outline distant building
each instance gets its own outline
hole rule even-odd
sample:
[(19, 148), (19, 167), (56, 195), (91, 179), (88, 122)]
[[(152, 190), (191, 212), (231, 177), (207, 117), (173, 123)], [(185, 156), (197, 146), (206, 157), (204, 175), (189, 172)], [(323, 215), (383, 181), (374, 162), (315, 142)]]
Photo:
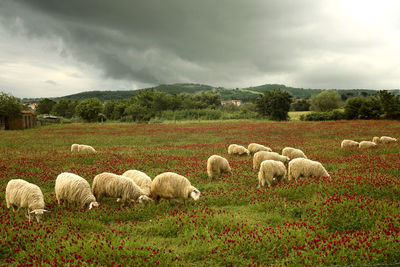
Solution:
[(0, 116), (0, 130), (19, 130), (36, 127), (37, 123), (37, 119), (34, 113), (30, 111), (22, 110), (20, 116), (19, 116), (12, 118), (10, 118), (6, 116)]
[(237, 106), (241, 106), (242, 104), (242, 100), (230, 100), (226, 101), (221, 101), (221, 104), (222, 106), (226, 104), (231, 103)]
[(34, 111), (35, 109), (36, 111), (37, 103), (32, 103), (27, 105), (30, 109)]

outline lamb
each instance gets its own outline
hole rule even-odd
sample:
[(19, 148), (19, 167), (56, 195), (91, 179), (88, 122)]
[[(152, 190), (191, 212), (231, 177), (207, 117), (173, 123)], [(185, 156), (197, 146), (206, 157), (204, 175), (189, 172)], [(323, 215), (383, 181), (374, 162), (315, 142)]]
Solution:
[(230, 173), (231, 171), (231, 169), (228, 160), (218, 155), (213, 155), (209, 157), (207, 161), (207, 169), (208, 177), (210, 178), (214, 178), (212, 177), (217, 176), (221, 173), (227, 172)]
[(193, 187), (188, 179), (178, 174), (171, 172), (165, 172), (155, 177), (152, 183), (151, 188), (151, 195), (155, 200), (157, 205), (161, 197), (162, 198), (170, 200), (184, 199), (184, 201), (190, 197), (197, 201), (200, 197), (201, 193), (197, 188)]
[(319, 178), (320, 177), (329, 177), (330, 179), (330, 176), (320, 162), (314, 161), (308, 159), (302, 158), (296, 158), (289, 162), (288, 171), (288, 180), (297, 179), (302, 176), (307, 177), (311, 177), (311, 176)]
[(230, 146), (229, 144), (228, 150), (228, 154), (230, 154), (245, 155), (243, 154), (249, 155), (250, 153), (250, 151), (244, 147), (236, 144), (231, 144)]
[(248, 150), (253, 154), (260, 151), (265, 151), (272, 152), (272, 149), (268, 147), (264, 146), (260, 144), (254, 143), (252, 143), (248, 145)]
[(354, 148), (359, 146), (359, 142), (354, 141), (352, 140), (348, 140), (346, 139), (341, 142), (341, 147), (342, 149), (349, 148)]
[(55, 186), (55, 190), (56, 198), (59, 205), (61, 200), (65, 200), (80, 203), (82, 207), (89, 204), (89, 209), (91, 209), (98, 206), (98, 202), (96, 202), (96, 199), (92, 193), (89, 183), (83, 178), (77, 175), (72, 173), (65, 172), (58, 175), (56, 179)]
[(43, 194), (41, 190), (37, 185), (33, 184), (21, 179), (13, 179), (8, 182), (6, 188), (5, 198), (6, 197), (7, 208), (13, 207), (12, 208), (15, 213), (15, 208), (18, 207), (17, 211), (21, 208), (26, 208), (26, 217), (30, 219), (30, 215), (33, 214), (36, 218), (37, 222), (40, 222), (43, 213), (48, 212), (48, 211), (44, 209), (45, 204)]
[(362, 149), (367, 149), (376, 147), (378, 145), (374, 142), (368, 141), (361, 141), (359, 144), (359, 148)]
[(126, 202), (132, 199), (134, 200), (138, 199), (140, 203), (152, 201), (148, 196), (146, 196), (142, 189), (131, 180), (133, 179), (126, 177), (110, 173), (105, 172), (98, 175), (94, 178), (92, 187), (92, 191), (96, 199), (100, 202), (104, 196), (110, 197), (121, 198), (122, 202)]
[(150, 194), (151, 185), (152, 181), (150, 177), (146, 174), (143, 172), (136, 170), (129, 170), (125, 172), (121, 175), (131, 179), (141, 188), (144, 194), (144, 195), (149, 196)]
[(287, 172), (285, 165), (282, 162), (273, 160), (266, 160), (261, 163), (260, 168), (258, 175), (259, 184), (258, 185), (259, 188), (265, 185), (265, 182), (267, 182), (269, 188), (273, 182), (279, 182), (286, 176)]
[(285, 164), (289, 161), (289, 158), (286, 156), (279, 155), (279, 154), (275, 152), (260, 151), (256, 153), (255, 153), (253, 157), (253, 169), (259, 169), (260, 167), (261, 162), (265, 160), (273, 160), (280, 161)]
[(307, 158), (307, 157), (302, 150), (290, 147), (285, 147), (284, 149), (283, 147), (282, 154), (283, 156), (287, 156), (289, 159), (300, 158)]
[(381, 136), (380, 139), (380, 143), (385, 144), (390, 143), (397, 142), (397, 139), (395, 138), (390, 137), (386, 136)]
[(78, 150), (79, 144), (72, 144), (71, 147), (71, 152), (78, 152)]
[(96, 153), (96, 151), (92, 146), (86, 145), (79, 145), (78, 148), (78, 152), (81, 153), (88, 153), (88, 154), (92, 153)]

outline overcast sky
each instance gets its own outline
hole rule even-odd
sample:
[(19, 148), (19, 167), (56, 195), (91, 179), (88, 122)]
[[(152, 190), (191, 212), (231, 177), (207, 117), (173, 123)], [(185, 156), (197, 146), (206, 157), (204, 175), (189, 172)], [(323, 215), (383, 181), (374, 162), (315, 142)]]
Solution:
[(400, 89), (400, 1), (394, 0), (147, 0), (25, 0), (0, 0), (0, 90), (18, 97), (46, 97), (61, 96), (91, 90), (126, 90), (143, 88), (165, 83), (199, 83), (232, 88), (253, 86), (270, 83), (278, 83), (296, 87), (325, 89), (340, 88)]

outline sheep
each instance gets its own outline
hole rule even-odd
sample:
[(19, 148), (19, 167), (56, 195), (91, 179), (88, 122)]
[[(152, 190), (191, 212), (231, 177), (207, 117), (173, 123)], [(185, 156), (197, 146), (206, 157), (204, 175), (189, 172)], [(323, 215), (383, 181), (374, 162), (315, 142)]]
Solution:
[(146, 174), (143, 172), (136, 170), (129, 170), (125, 172), (121, 175), (131, 179), (141, 188), (144, 194), (144, 195), (149, 196), (150, 194), (151, 185), (152, 181), (150, 177)]
[(280, 161), (285, 164), (289, 161), (289, 158), (286, 156), (279, 155), (279, 154), (275, 152), (260, 151), (256, 153), (255, 153), (253, 157), (253, 169), (259, 169), (260, 167), (261, 162), (265, 160), (273, 160)]
[(228, 160), (218, 155), (213, 155), (209, 157), (207, 161), (207, 169), (208, 177), (211, 178), (225, 172), (231, 173), (231, 169)]
[(33, 184), (21, 179), (13, 179), (8, 182), (6, 188), (5, 198), (6, 197), (7, 208), (13, 207), (12, 208), (15, 213), (15, 207), (18, 207), (17, 211), (21, 208), (26, 208), (26, 217), (30, 219), (30, 215), (33, 213), (39, 223), (44, 212), (50, 212), (44, 209), (45, 204), (43, 194), (41, 190), (37, 185)]
[(228, 150), (228, 154), (230, 154), (245, 155), (243, 154), (249, 155), (250, 153), (250, 151), (244, 147), (236, 144), (231, 144), (230, 146), (229, 144)]
[(376, 143), (376, 144), (380, 143), (380, 138), (376, 136), (374, 138), (373, 136), (372, 142)]
[(253, 154), (260, 151), (265, 151), (272, 152), (272, 149), (268, 147), (255, 143), (252, 143), (248, 145), (248, 150)]
[(289, 159), (300, 158), (307, 158), (307, 157), (302, 150), (290, 147), (285, 147), (284, 149), (283, 147), (282, 154), (283, 156), (287, 156)]
[(184, 201), (190, 197), (197, 201), (200, 197), (201, 193), (197, 188), (193, 187), (188, 179), (181, 175), (171, 172), (165, 172), (155, 177), (152, 183), (151, 188), (151, 194), (155, 201), (157, 205), (161, 197), (162, 198), (170, 200), (184, 199)]
[(71, 147), (71, 152), (78, 152), (78, 150), (79, 144), (72, 144)]
[(140, 203), (152, 201), (148, 196), (146, 196), (142, 189), (131, 180), (133, 179), (126, 177), (110, 173), (105, 172), (95, 176), (92, 186), (92, 191), (96, 199), (100, 202), (104, 196), (110, 197), (121, 198), (122, 202), (126, 202), (132, 199), (134, 200), (138, 199)]
[(359, 142), (354, 141), (352, 140), (348, 140), (346, 139), (341, 142), (341, 147), (342, 149), (349, 148), (354, 148), (359, 146)]
[(258, 175), (259, 185), (258, 183), (258, 188), (265, 185), (265, 181), (266, 183), (267, 181), (268, 187), (271, 187), (271, 183), (277, 181), (275, 182), (279, 182), (286, 176), (287, 172), (285, 165), (282, 162), (273, 160), (266, 160), (261, 163), (260, 168)]
[(367, 149), (376, 147), (378, 145), (374, 142), (368, 141), (361, 141), (359, 144), (359, 148), (362, 149)]
[(77, 175), (72, 173), (65, 172), (58, 175), (56, 179), (55, 186), (55, 190), (56, 198), (59, 205), (61, 200), (65, 200), (80, 203), (82, 207), (88, 204), (90, 210), (93, 207), (97, 207), (98, 203), (91, 190), (89, 183), (83, 178)]
[(397, 139), (395, 138), (390, 137), (386, 136), (381, 136), (379, 141), (381, 142), (379, 143), (385, 144), (395, 142), (397, 142)]
[(86, 145), (79, 145), (78, 148), (78, 152), (81, 153), (96, 153), (96, 151), (92, 146)]
[(308, 159), (302, 158), (296, 158), (289, 162), (288, 171), (288, 180), (297, 179), (302, 176), (306, 177), (310, 177), (311, 176), (319, 178), (320, 177), (329, 177), (330, 179), (330, 176), (320, 162), (314, 161)]

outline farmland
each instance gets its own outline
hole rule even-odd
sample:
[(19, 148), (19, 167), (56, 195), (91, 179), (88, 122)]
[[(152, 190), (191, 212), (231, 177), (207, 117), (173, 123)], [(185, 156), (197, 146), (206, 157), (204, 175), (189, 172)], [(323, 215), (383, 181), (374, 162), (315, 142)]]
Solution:
[[(232, 122), (169, 124), (69, 124), (43, 127), (24, 131), (0, 131), (0, 265), (65, 264), (70, 265), (175, 265), (180, 266), (217, 265), (337, 265), (391, 263), (400, 263), (400, 144), (381, 145), (371, 150), (340, 150), (340, 143), (342, 139), (371, 140), (373, 136), (387, 135), (399, 138), (400, 123), (393, 121), (280, 122), (262, 122), (236, 121)], [(72, 172), (86, 178), (91, 184), (95, 175), (104, 172), (120, 174), (131, 168), (146, 172), (152, 178), (163, 172), (170, 171), (186, 176), (203, 194), (198, 202), (190, 200), (176, 204), (163, 201), (158, 205), (150, 204), (146, 206), (135, 203), (123, 205), (110, 198), (103, 199), (99, 207), (89, 211), (78, 206), (66, 207), (58, 205), (54, 194), (54, 182), (60, 172)], [(271, 188), (257, 188), (257, 171), (252, 170), (252, 157), (229, 156), (226, 149), (231, 142), (247, 146), (251, 141), (266, 145), (279, 153), (285, 145), (302, 149), (310, 159), (320, 161), (331, 175), (333, 180), (309, 178), (279, 184)], [(45, 196), (46, 208), (50, 210), (42, 222), (28, 221), (21, 210), (16, 214), (7, 209), (4, 196), (7, 181), (19, 178), (39, 185)], [(219, 154), (229, 160), (233, 172), (211, 180), (206, 175), (206, 159), (213, 154)], [(72, 143), (92, 145), (99, 152), (95, 155), (74, 155), (69, 151)]]

